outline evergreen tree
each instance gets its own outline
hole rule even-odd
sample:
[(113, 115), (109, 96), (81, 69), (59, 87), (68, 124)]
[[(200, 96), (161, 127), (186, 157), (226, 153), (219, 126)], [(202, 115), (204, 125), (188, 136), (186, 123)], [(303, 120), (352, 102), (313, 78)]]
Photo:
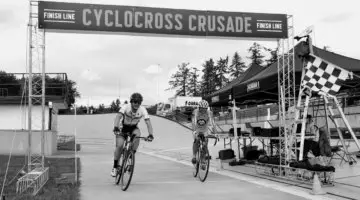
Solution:
[(178, 71), (174, 74), (171, 76), (171, 80), (169, 82), (170, 88), (168, 89), (177, 89), (176, 91), (176, 95), (181, 96), (186, 96), (186, 95), (188, 92), (188, 81), (190, 73), (189, 73), (190, 71), (188, 67), (189, 63), (183, 63), (180, 65), (178, 65)]
[(239, 77), (246, 71), (246, 66), (244, 61), (243, 63), (241, 56), (237, 53), (239, 52), (235, 52), (235, 53), (232, 59), (232, 62), (229, 68), (229, 72), (230, 74), (231, 80), (233, 80)]
[(215, 66), (214, 62), (212, 58), (208, 59), (210, 60), (204, 61), (206, 62), (202, 65), (203, 67), (203, 71), (202, 69), (203, 74), (201, 84), (201, 92), (202, 96), (204, 96), (211, 93), (215, 91), (216, 86), (215, 83), (216, 75)]
[(215, 74), (216, 72), (215, 81), (215, 89), (217, 90), (221, 88), (229, 82), (228, 78), (225, 76), (227, 75), (229, 70), (228, 63), (228, 55), (225, 59), (221, 58), (217, 61), (217, 65), (215, 67)]
[(261, 51), (262, 47), (261, 45), (255, 42), (248, 50), (249, 54), (250, 52), (250, 57), (248, 57), (251, 61), (252, 64), (254, 64), (254, 63), (259, 65), (262, 66), (264, 62), (263, 58), (264, 58), (263, 52)]
[(192, 68), (193, 71), (190, 71), (189, 86), (188, 90), (188, 94), (192, 96), (199, 96), (200, 94), (200, 86), (198, 80), (199, 74), (196, 72), (200, 71), (196, 68)]

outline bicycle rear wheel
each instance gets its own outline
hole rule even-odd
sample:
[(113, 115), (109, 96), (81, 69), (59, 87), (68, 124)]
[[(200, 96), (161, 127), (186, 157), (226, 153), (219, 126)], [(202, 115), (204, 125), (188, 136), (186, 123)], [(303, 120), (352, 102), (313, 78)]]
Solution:
[(204, 182), (206, 179), (208, 174), (210, 161), (209, 156), (210, 158), (209, 152), (206, 146), (202, 145), (201, 146), (200, 150), (199, 165), (199, 178), (201, 182)]
[(121, 179), (121, 188), (124, 192), (125, 191), (127, 190), (129, 186), (133, 175), (135, 162), (135, 155), (133, 151), (129, 151), (127, 156), (124, 161), (122, 166)]

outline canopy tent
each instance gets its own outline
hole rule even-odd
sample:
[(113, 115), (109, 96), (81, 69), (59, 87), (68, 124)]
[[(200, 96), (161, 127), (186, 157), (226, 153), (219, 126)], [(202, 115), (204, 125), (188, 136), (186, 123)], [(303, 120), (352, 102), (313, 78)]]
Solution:
[(216, 106), (227, 105), (230, 98), (231, 99), (232, 99), (231, 95), (233, 94), (232, 88), (240, 83), (249, 79), (260, 72), (265, 68), (261, 66), (256, 64), (252, 64), (246, 71), (237, 78), (225, 86), (221, 88), (213, 93), (203, 98), (205, 98), (209, 103), (210, 101), (211, 106)]
[[(277, 61), (264, 70), (259, 73), (253, 77), (234, 86), (232, 92), (233, 90), (233, 96), (236, 100), (236, 102), (242, 104), (261, 103), (278, 102), (278, 78)], [(354, 72), (354, 74), (360, 74), (360, 60), (355, 59), (347, 57), (331, 52), (313, 46), (313, 50), (315, 55), (336, 65), (350, 71)], [(300, 42), (295, 47), (295, 77), (296, 91), (298, 91), (300, 83), (301, 75), (303, 64), (300, 58), (299, 54), (303, 53), (304, 46), (304, 42)], [(358, 88), (359, 84), (359, 80), (347, 80), (344, 84), (341, 89), (343, 90), (351, 88)]]

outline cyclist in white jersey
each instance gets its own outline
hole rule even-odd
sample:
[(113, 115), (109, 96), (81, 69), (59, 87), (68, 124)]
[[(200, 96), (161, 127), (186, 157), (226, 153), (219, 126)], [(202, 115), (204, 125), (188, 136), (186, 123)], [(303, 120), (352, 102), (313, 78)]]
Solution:
[(196, 162), (196, 155), (198, 148), (199, 143), (198, 140), (198, 135), (201, 134), (208, 135), (209, 131), (209, 127), (211, 123), (213, 133), (217, 133), (216, 132), (215, 124), (212, 112), (210, 111), (208, 102), (205, 100), (201, 100), (198, 104), (198, 108), (193, 111), (192, 126), (194, 138), (193, 147), (193, 154), (192, 163), (195, 164)]
[[(114, 163), (113, 168), (111, 172), (111, 176), (116, 176), (116, 172), (122, 149), (124, 142), (126, 139), (126, 133), (130, 133), (140, 137), (141, 133), (137, 125), (143, 117), (144, 118), (149, 134), (148, 139), (149, 141), (153, 140), (153, 131), (149, 116), (147, 111), (145, 107), (141, 106), (143, 99), (142, 95), (138, 93), (133, 93), (130, 98), (130, 104), (127, 104), (121, 108), (115, 119), (113, 131), (116, 136), (116, 146), (114, 154)], [(134, 139), (134, 151), (136, 151), (139, 145), (139, 139)]]

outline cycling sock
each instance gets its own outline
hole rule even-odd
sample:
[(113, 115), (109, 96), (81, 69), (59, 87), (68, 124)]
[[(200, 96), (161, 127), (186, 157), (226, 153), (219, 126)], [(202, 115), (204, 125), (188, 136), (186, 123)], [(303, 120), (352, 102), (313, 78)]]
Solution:
[(116, 168), (118, 167), (118, 160), (114, 160), (114, 164), (113, 167)]

